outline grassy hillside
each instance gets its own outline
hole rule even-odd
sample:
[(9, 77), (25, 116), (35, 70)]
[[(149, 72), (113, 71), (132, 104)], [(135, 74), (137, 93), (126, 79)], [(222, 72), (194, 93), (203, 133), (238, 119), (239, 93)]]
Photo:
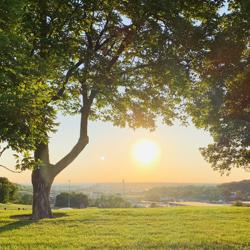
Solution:
[(15, 204), (10, 203), (4, 204), (0, 203), (0, 210), (5, 210), (3, 209), (12, 210), (19, 210), (17, 209), (25, 210), (29, 209), (29, 210), (31, 209), (31, 205)]
[(0, 210), (0, 249), (68, 249), (217, 249), (250, 249), (250, 208), (224, 207), (174, 207), (172, 208), (130, 209), (90, 209), (65, 211), (66, 216), (52, 219), (46, 219), (36, 222), (30, 221), (26, 219), (16, 219), (11, 216), (18, 214), (27, 214), (27, 211), (6, 211)]

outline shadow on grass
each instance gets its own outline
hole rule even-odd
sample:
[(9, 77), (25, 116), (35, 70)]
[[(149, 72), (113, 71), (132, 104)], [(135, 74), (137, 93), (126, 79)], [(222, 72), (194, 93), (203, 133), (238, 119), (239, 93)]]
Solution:
[[(16, 215), (10, 216), (11, 219), (15, 219), (16, 221), (10, 223), (3, 226), (0, 226), (0, 234), (5, 232), (15, 230), (23, 227), (26, 226), (30, 225), (39, 221), (40, 220), (32, 220), (31, 218), (31, 214), (24, 214), (20, 215)], [(54, 213), (52, 218), (51, 219), (63, 217), (69, 216), (67, 214), (63, 213)]]
[[(22, 214), (20, 215), (14, 215), (10, 216), (11, 219), (22, 220), (31, 220), (31, 214)], [(53, 219), (58, 218), (65, 217), (69, 216), (65, 213), (59, 212), (55, 212), (54, 214), (53, 212), (52, 218), (46, 218), (49, 219)], [(33, 222), (35, 221), (37, 220), (33, 220)]]
[(15, 221), (6, 225), (0, 227), (0, 234), (5, 232), (15, 230), (31, 224), (35, 222), (36, 221), (30, 220), (18, 220), (20, 221)]

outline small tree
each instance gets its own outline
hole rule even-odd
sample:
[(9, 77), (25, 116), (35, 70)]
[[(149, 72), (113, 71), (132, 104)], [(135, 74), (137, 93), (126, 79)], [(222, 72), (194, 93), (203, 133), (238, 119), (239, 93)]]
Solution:
[(68, 202), (70, 198), (71, 198), (69, 193), (63, 192), (56, 196), (55, 205), (55, 207), (66, 207), (68, 206)]
[(18, 188), (16, 184), (11, 183), (8, 179), (4, 177), (0, 177), (0, 203), (7, 203), (14, 200), (16, 192), (17, 192)]
[(88, 207), (89, 203), (88, 196), (82, 193), (71, 193), (70, 196), (71, 198), (70, 203), (72, 208), (84, 208)]
[(69, 204), (69, 199), (70, 201), (70, 207), (75, 208), (85, 208), (87, 207), (89, 203), (88, 200), (88, 196), (84, 194), (80, 193), (69, 193), (63, 192), (65, 193), (60, 193), (60, 194), (56, 196), (55, 207), (67, 207)]
[(94, 203), (95, 206), (101, 208), (126, 208), (131, 207), (131, 204), (127, 201), (121, 197), (120, 196), (110, 195), (102, 195), (101, 197), (96, 199)]

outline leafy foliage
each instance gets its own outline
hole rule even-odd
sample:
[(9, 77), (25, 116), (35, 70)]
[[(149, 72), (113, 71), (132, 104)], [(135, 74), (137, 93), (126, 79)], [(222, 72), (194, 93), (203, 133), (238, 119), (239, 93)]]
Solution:
[(88, 200), (88, 196), (84, 194), (80, 193), (69, 193), (63, 192), (65, 193), (60, 193), (60, 194), (56, 196), (55, 207), (68, 207), (70, 204), (70, 207), (75, 208), (84, 208), (88, 207), (89, 202)]
[[(48, 96), (50, 96), (51, 91), (42, 79), (47, 79), (47, 76), (41, 68), (41, 60), (38, 58), (31, 57), (32, 46), (27, 39), (21, 29), (22, 25), (23, 11), (25, 7), (26, 1), (18, 1), (12, 0), (10, 1), (1, 1), (0, 33), (0, 124), (0, 143), (7, 143), (7, 146), (0, 151), (10, 148), (19, 153), (24, 153), (23, 157), (24, 161), (31, 163), (29, 160), (29, 151), (35, 149), (37, 144), (48, 141), (47, 133), (53, 130), (55, 125), (54, 121), (56, 112), (49, 104)], [(22, 164), (21, 168), (25, 168), (30, 164)]]
[(16, 192), (17, 192), (18, 188), (16, 184), (11, 183), (8, 179), (4, 177), (0, 177), (0, 203), (6, 203), (14, 200)]
[(131, 204), (126, 200), (119, 196), (111, 195), (103, 195), (99, 198), (95, 199), (94, 204), (92, 204), (96, 207), (103, 208), (126, 208), (131, 207)]
[(234, 1), (228, 1), (228, 10), (218, 18), (216, 27), (206, 43), (207, 47), (201, 52), (200, 58), (193, 63), (193, 68), (195, 68), (196, 75), (191, 86), (191, 92), (188, 107), (188, 112), (192, 115), (194, 123), (198, 127), (208, 129), (214, 139), (214, 143), (205, 148), (201, 149), (203, 156), (212, 164), (213, 168), (224, 173), (230, 171), (232, 167), (241, 167), (249, 169), (250, 157), (250, 153), (249, 149), (250, 143), (250, 86), (249, 82), (250, 78), (249, 56), (250, 22), (250, 6), (248, 1)]
[(32, 194), (26, 193), (22, 193), (18, 194), (15, 200), (15, 203), (18, 204), (32, 205), (32, 198), (33, 198)]
[(118, 1), (114, 0), (90, 1), (19, 1), (11, 0), (11, 4), (1, 1), (0, 44), (1, 69), (0, 74), (0, 141), (24, 156), (17, 160), (17, 167), (23, 169), (36, 167), (39, 163), (33, 160), (30, 152), (35, 151), (39, 144), (48, 144), (49, 140), (48, 135), (56, 129), (55, 118), (58, 110), (68, 114), (81, 114), (85, 120), (80, 133), (87, 135), (87, 119), (111, 121), (115, 126), (136, 128), (143, 127), (153, 130), (159, 117), (167, 124), (172, 124), (176, 117), (185, 123), (185, 111), (192, 116), (194, 124), (198, 127), (208, 129), (214, 138), (214, 142), (201, 152), (215, 169), (225, 172), (234, 167), (249, 168), (249, 129), (249, 11), (248, 1), (228, 1), (228, 11), (219, 15), (219, 10), (225, 2), (221, 0), (213, 1)]
[[(19, 152), (35, 150), (40, 143), (48, 144), (48, 135), (55, 127), (54, 119), (57, 111), (62, 111), (68, 114), (82, 114), (86, 119), (110, 121), (116, 126), (136, 128), (141, 127), (154, 129), (156, 120), (161, 117), (165, 123), (170, 124), (177, 118), (184, 120), (182, 112), (184, 102), (182, 97), (190, 80), (189, 72), (192, 60), (199, 52), (203, 45), (202, 41), (207, 37), (212, 20), (217, 17), (217, 10), (220, 6), (222, 1), (128, 1), (105, 0), (99, 1), (30, 1), (26, 0), (21, 2), (12, 0), (16, 4), (11, 7), (4, 1), (3, 9), (15, 18), (0, 22), (5, 26), (0, 29), (6, 39), (2, 39), (6, 52), (1, 56), (2, 62), (0, 106), (0, 142), (7, 142), (9, 147)], [(8, 39), (13, 32), (14, 42)], [(196, 22), (204, 22), (201, 27)], [(25, 164), (19, 168), (27, 168)]]

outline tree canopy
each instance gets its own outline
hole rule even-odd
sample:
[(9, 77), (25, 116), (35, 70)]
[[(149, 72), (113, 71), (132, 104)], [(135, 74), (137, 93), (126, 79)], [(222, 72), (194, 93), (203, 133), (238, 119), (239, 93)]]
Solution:
[[(157, 117), (161, 117), (165, 123), (171, 124), (175, 118), (182, 118), (183, 100), (181, 95), (189, 81), (190, 64), (193, 58), (203, 46), (204, 39), (208, 36), (210, 21), (217, 16), (217, 10), (222, 1), (205, 1), (201, 2), (191, 1), (160, 2), (142, 1), (28, 1), (19, 2), (13, 0), (13, 5), (6, 4), (4, 0), (3, 7), (15, 18), (2, 22), (5, 26), (1, 29), (4, 36), (9, 36), (10, 31), (13, 31), (14, 43), (8, 40), (5, 45), (5, 49), (3, 71), (1, 88), (0, 138), (2, 142), (7, 142), (9, 147), (19, 152), (36, 149), (41, 142), (48, 143), (48, 135), (55, 127), (54, 119), (57, 112), (61, 111), (70, 114), (82, 114), (82, 128), (81, 133), (83, 141), (87, 142), (87, 132), (86, 127), (87, 119), (109, 121), (118, 126), (142, 127), (154, 129)], [(28, 166), (29, 161), (20, 162), (19, 167), (24, 168)], [(195, 25), (198, 20), (203, 20), (202, 26)], [(26, 159), (31, 160), (26, 153)]]
[(197, 127), (208, 129), (215, 142), (202, 150), (202, 155), (211, 163), (213, 168), (222, 172), (222, 173), (230, 171), (232, 167), (241, 167), (249, 169), (250, 163), (250, 85), (250, 65), (249, 67), (250, 53), (249, 45), (250, 37), (250, 5), (248, 1), (228, 1), (228, 8), (218, 17), (216, 27), (208, 40), (207, 45), (201, 53), (200, 58), (194, 61), (194, 68), (196, 75), (191, 86), (192, 92), (190, 95), (188, 106), (188, 112), (193, 116), (193, 121)]

